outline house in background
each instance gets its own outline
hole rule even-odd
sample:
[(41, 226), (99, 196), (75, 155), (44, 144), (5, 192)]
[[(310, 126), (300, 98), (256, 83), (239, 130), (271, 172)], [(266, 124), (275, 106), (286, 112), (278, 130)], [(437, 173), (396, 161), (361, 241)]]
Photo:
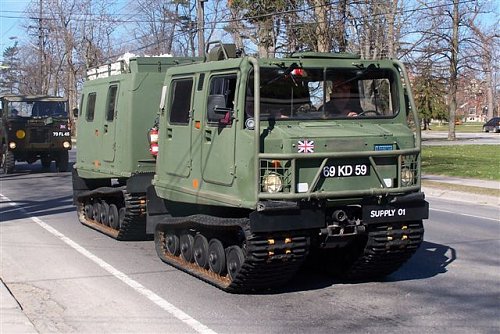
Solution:
[(475, 79), (464, 79), (460, 80), (458, 92), (457, 93), (457, 116), (464, 122), (484, 122), (486, 119), (487, 105), (486, 96), (482, 87), (485, 83)]

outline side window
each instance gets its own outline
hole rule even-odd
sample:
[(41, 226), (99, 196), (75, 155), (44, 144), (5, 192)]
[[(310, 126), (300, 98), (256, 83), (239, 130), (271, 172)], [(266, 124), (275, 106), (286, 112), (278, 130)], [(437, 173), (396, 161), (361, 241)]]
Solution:
[(116, 99), (118, 87), (117, 85), (111, 85), (108, 90), (107, 103), (106, 120), (109, 121), (113, 121), (115, 116)]
[(87, 107), (86, 117), (87, 121), (93, 121), (94, 119), (95, 108), (96, 100), (96, 92), (88, 94)]
[(82, 94), (80, 102), (78, 115), (79, 117), (81, 116), (83, 112), (83, 108), (85, 100), (85, 96), (86, 95)]
[(172, 92), (170, 109), (170, 116), (169, 120), (170, 124), (189, 124), (189, 113), (191, 109), (191, 100), (193, 84), (193, 79), (188, 79), (176, 80), (172, 82)]
[(235, 96), (237, 78), (236, 74), (230, 74), (232, 75), (215, 76), (210, 79), (210, 87), (207, 105), (207, 115), (208, 123), (214, 124), (219, 124), (219, 123), (227, 125), (231, 122), (230, 118), (233, 110), (234, 110)]

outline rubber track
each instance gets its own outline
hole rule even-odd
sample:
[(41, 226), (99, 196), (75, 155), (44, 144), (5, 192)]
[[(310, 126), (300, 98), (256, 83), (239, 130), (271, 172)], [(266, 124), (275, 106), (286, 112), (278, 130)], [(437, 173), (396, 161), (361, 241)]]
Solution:
[(124, 220), (120, 227), (118, 235), (116, 239), (124, 241), (136, 241), (147, 240), (146, 229), (146, 198), (145, 194), (130, 194), (123, 189), (123, 193), (126, 211)]
[(349, 269), (342, 274), (341, 277), (348, 280), (364, 281), (383, 278), (400, 268), (416, 251), (423, 241), (424, 229), (421, 221), (403, 223), (368, 226), (368, 238), (367, 243), (360, 257), (351, 265)]
[[(125, 216), (119, 230), (112, 229), (111, 227), (101, 224), (93, 220), (86, 218), (84, 212), (84, 204), (81, 197), (79, 200), (79, 205), (77, 206), (78, 216), (81, 223), (99, 231), (117, 240), (124, 241), (137, 241), (150, 240), (146, 234), (146, 217), (145, 213), (146, 207), (145, 194), (130, 194), (125, 190), (121, 191), (125, 205)], [(87, 196), (95, 199), (104, 200), (110, 196), (103, 196), (99, 197), (95, 196)]]
[[(181, 257), (175, 257), (168, 253), (164, 246), (164, 235), (160, 230), (155, 237), (155, 243), (158, 255), (163, 261), (199, 278), (225, 291), (233, 293), (241, 293), (253, 291), (261, 291), (281, 286), (290, 280), (295, 274), (306, 258), (309, 248), (309, 238), (304, 235), (291, 236), (291, 242), (286, 244), (277, 242), (274, 246), (269, 244), (268, 239), (284, 240), (283, 235), (259, 235), (250, 233), (248, 219), (222, 219), (204, 216), (205, 220), (198, 215), (196, 223), (191, 219), (169, 223), (167, 229), (174, 227), (176, 230), (190, 228), (197, 231), (204, 230), (212, 232), (216, 231), (220, 233), (242, 234), (245, 238), (240, 245), (245, 255), (245, 259), (236, 277), (231, 281), (228, 275), (220, 276), (208, 270), (199, 267), (195, 264), (184, 261)], [(275, 252), (271, 257), (268, 252)]]

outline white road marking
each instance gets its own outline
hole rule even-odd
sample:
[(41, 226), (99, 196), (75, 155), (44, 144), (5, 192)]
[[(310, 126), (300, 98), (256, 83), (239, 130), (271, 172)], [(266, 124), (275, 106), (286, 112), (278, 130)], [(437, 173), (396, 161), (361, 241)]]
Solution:
[(491, 218), (487, 217), (477, 216), (472, 215), (458, 212), (456, 212), (445, 210), (430, 208), (430, 211), (433, 211), (447, 213), (453, 214), (470, 217), (475, 218), (483, 219), (487, 220), (491, 220), (499, 223), (500, 219)]
[[(33, 221), (50, 233), (58, 238), (75, 250), (95, 263), (115, 277), (122, 281), (136, 291), (150, 300), (161, 308), (189, 326), (197, 332), (203, 334), (217, 334), (217, 333), (190, 316), (138, 282), (132, 279), (103, 260), (61, 233), (37, 217), (32, 216), (24, 210), (20, 209), (22, 211)], [(17, 204), (4, 195), (0, 194), (0, 198), (6, 201), (12, 206), (18, 208)]]

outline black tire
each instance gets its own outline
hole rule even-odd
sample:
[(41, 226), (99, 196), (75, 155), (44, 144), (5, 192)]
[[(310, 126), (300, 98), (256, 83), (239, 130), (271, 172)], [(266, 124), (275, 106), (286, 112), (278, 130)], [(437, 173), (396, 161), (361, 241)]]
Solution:
[(108, 221), (109, 213), (109, 204), (105, 203), (107, 202), (102, 201), (100, 205), (100, 209), (99, 212), (100, 216), (100, 220), (101, 224), (108, 226), (109, 226), (109, 219)]
[(171, 254), (177, 257), (180, 253), (180, 241), (178, 236), (172, 231), (166, 231), (165, 234), (165, 247), (167, 251)]
[(86, 204), (84, 208), (85, 212), (85, 217), (88, 219), (92, 219), (93, 217), (93, 208), (92, 204)]
[(114, 229), (118, 229), (120, 225), (119, 218), (119, 214), (117, 206), (114, 204), (109, 205), (108, 223), (110, 227)]
[(93, 218), (96, 222), (100, 223), (100, 208), (101, 204), (99, 202), (95, 202), (93, 205)]
[(217, 239), (211, 239), (209, 243), (209, 250), (208, 248), (209, 256), (209, 266), (211, 271), (222, 276), (226, 273), (226, 260), (224, 247), (222, 243)]
[(41, 159), (41, 164), (43, 169), (50, 169), (51, 163), (52, 160), (47, 156), (42, 156)]
[(7, 149), (6, 145), (4, 145), (1, 158), (1, 169), (4, 174), (12, 174), (15, 168), (15, 163), (14, 154), (10, 151)]
[(235, 279), (241, 268), (241, 266), (244, 262), (244, 255), (242, 249), (238, 246), (235, 245), (227, 248), (226, 251), (227, 269), (230, 279), (233, 280)]
[(63, 151), (58, 154), (56, 162), (56, 165), (58, 172), (68, 172), (69, 170), (69, 155), (68, 151)]
[(185, 261), (189, 262), (193, 262), (194, 258), (193, 253), (193, 249), (194, 237), (190, 234), (186, 233), (182, 233), (180, 237), (180, 250), (181, 256)]
[(193, 251), (194, 259), (197, 265), (207, 270), (208, 266), (209, 253), (208, 250), (209, 244), (207, 239), (201, 234), (197, 234), (194, 238)]

